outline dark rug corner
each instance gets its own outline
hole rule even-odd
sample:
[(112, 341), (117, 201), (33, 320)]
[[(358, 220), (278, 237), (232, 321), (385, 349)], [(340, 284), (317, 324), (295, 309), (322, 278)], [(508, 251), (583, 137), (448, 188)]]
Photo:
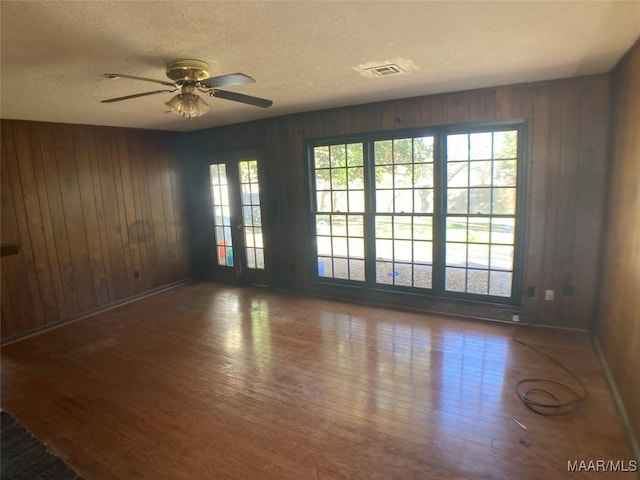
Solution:
[(47, 452), (45, 446), (34, 437), (8, 414), (4, 410), (1, 414), (0, 447), (0, 480), (82, 480), (82, 478), (57, 457)]

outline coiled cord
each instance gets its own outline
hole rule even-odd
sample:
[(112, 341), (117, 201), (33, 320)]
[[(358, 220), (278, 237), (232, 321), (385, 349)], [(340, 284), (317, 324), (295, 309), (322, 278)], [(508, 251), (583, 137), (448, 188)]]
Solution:
[[(575, 374), (557, 359), (516, 337), (521, 327), (517, 327), (513, 332), (512, 340), (521, 345), (544, 357), (572, 377), (580, 386), (580, 392), (568, 385), (558, 381), (544, 378), (524, 378), (517, 382), (515, 390), (521, 401), (531, 410), (538, 414), (546, 416), (555, 416), (566, 415), (575, 411), (583, 401), (588, 398), (588, 390), (586, 384)], [(559, 392), (564, 392), (561, 400)]]

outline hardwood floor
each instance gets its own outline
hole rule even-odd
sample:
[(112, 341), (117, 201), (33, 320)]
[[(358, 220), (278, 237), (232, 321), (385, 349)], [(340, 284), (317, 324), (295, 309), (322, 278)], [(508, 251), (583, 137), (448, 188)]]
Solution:
[(259, 289), (201, 283), (181, 286), (6, 346), (2, 348), (2, 406), (87, 479), (468, 479), (634, 478), (636, 474), (595, 472), (567, 473), (568, 461), (622, 460), (628, 465), (632, 457), (588, 334), (547, 329), (522, 329), (517, 336), (559, 359), (588, 385), (589, 397), (572, 415), (545, 418), (527, 409), (515, 395), (515, 382), (524, 377), (547, 377), (575, 385), (575, 381), (552, 363), (512, 340), (513, 326), (438, 317), (295, 296)]

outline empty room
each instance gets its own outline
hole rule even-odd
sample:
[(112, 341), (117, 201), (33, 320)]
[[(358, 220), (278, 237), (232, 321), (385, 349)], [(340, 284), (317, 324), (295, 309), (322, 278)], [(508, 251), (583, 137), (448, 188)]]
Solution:
[(1, 479), (294, 479), (640, 479), (640, 1), (469, 2), (465, 1), (265, 1), (0, 1), (1, 143)]

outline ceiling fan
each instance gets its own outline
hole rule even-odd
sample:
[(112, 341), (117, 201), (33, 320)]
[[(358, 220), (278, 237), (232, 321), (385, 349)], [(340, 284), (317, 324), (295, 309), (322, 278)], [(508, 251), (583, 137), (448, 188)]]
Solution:
[(254, 78), (242, 73), (238, 73), (209, 77), (208, 64), (202, 61), (192, 59), (172, 61), (166, 65), (166, 75), (173, 82), (123, 74), (109, 73), (104, 75), (110, 79), (123, 78), (152, 82), (171, 87), (170, 89), (157, 90), (108, 99), (100, 101), (104, 103), (110, 103), (167, 92), (180, 92), (165, 104), (172, 112), (188, 118), (202, 116), (211, 107), (196, 94), (199, 92), (214, 97), (266, 108), (274, 104), (271, 100), (218, 89), (218, 87), (225, 87), (246, 84), (255, 82)]

